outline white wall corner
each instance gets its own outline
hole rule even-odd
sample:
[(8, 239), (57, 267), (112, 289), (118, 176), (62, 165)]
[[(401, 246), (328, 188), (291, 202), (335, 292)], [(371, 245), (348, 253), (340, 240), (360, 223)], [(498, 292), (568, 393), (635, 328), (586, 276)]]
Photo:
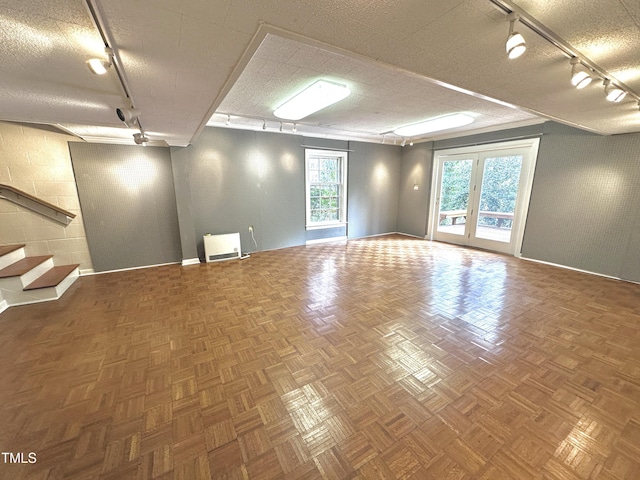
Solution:
[(0, 300), (0, 314), (2, 313), (9, 308), (8, 302), (6, 300), (2, 300), (1, 302)]

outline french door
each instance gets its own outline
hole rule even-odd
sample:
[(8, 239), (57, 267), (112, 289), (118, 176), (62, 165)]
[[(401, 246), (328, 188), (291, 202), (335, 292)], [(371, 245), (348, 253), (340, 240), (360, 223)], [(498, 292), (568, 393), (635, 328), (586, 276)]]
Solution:
[(430, 232), (431, 239), (516, 255), (520, 252), (538, 144), (538, 138), (527, 142), (494, 144), (490, 146), (477, 147), (434, 152), (434, 175)]

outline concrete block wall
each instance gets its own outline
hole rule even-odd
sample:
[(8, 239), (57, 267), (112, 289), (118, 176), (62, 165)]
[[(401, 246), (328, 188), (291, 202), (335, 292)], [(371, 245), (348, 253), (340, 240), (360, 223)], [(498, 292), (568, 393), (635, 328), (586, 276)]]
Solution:
[(77, 215), (67, 227), (6, 200), (0, 198), (0, 244), (25, 243), (27, 255), (54, 255), (54, 261), (56, 265), (79, 263), (81, 272), (89, 272), (93, 270), (81, 213), (73, 170), (67, 142), (76, 138), (42, 128), (4, 122), (0, 122), (0, 183), (11, 185), (28, 193), (71, 212)]

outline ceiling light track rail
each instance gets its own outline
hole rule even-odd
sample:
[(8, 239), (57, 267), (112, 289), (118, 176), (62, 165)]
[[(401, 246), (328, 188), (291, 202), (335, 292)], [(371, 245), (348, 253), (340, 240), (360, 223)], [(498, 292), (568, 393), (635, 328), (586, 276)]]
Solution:
[[(220, 111), (217, 111), (213, 114), (224, 118), (224, 125), (227, 127), (234, 127), (234, 119), (239, 119), (252, 120), (260, 123), (259, 128), (262, 130), (269, 130), (273, 131), (284, 132), (285, 130), (282, 126), (291, 125), (291, 132), (296, 133), (299, 126), (312, 128), (317, 127), (321, 127), (327, 130), (332, 130), (331, 126), (312, 124), (314, 123), (294, 122), (290, 121), (274, 120), (260, 116), (256, 116), (243, 114), (242, 115)], [(365, 135), (375, 138), (380, 136), (379, 132), (357, 131), (350, 131), (349, 133)], [(341, 129), (338, 131), (343, 132), (346, 130)], [(403, 137), (398, 136), (397, 139), (401, 139)]]
[[(95, 26), (105, 46), (105, 50), (109, 55), (111, 63), (113, 66), (124, 94), (128, 101), (130, 109), (134, 111), (137, 109), (130, 90), (119, 55), (112, 37), (104, 21), (98, 4), (96, 0), (85, 0), (86, 5)], [(140, 133), (134, 135), (135, 143), (145, 145), (149, 140), (145, 133), (138, 115), (135, 120), (136, 125), (140, 129)], [(146, 141), (138, 141), (143, 138)]]
[(579, 63), (590, 70), (603, 81), (608, 80), (613, 84), (623, 90), (630, 96), (640, 102), (640, 95), (622, 82), (616, 79), (605, 70), (580, 52), (567, 42), (535, 19), (530, 16), (523, 10), (510, 2), (503, 0), (488, 0), (496, 7), (508, 15), (515, 14), (518, 18), (518, 22), (524, 25), (529, 29), (548, 42), (556, 47), (562, 53), (570, 59), (577, 58)]

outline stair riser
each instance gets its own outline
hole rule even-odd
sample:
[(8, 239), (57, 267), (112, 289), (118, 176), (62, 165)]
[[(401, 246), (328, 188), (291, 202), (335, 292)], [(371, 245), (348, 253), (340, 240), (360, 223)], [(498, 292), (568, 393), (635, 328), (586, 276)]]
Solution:
[(53, 267), (54, 266), (53, 259), (51, 258), (35, 267), (20, 277), (23, 287), (24, 288)]
[(14, 263), (24, 258), (25, 258), (25, 251), (23, 247), (19, 249), (4, 255), (0, 257), (0, 270), (5, 268)]

